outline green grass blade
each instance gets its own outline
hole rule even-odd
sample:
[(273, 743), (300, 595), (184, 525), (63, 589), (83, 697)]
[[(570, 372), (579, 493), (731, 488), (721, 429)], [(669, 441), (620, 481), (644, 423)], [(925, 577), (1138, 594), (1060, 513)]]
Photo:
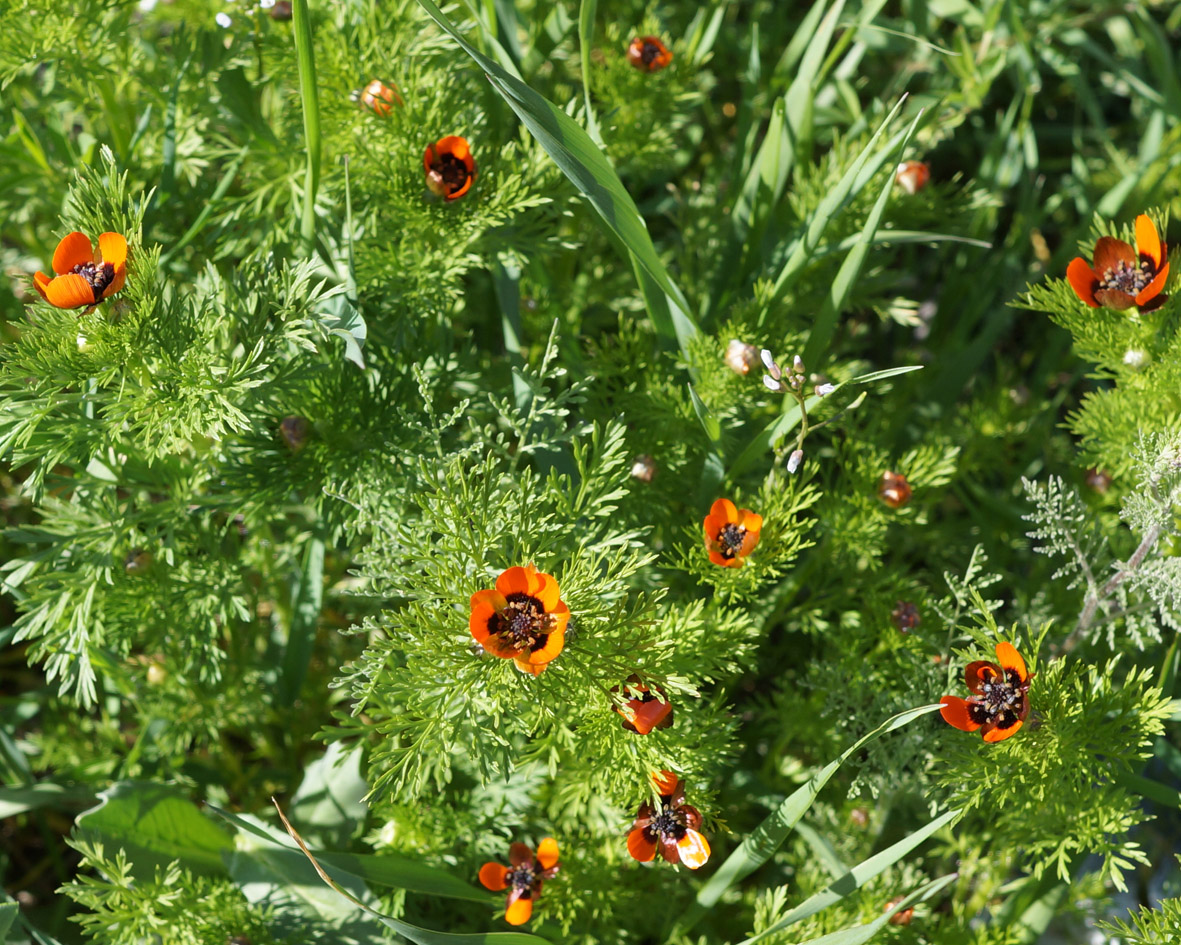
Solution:
[[(649, 309), (658, 329), (680, 341), (677, 334), (694, 334), (697, 330), (682, 292), (672, 281), (656, 251), (639, 210), (605, 156), (584, 130), (562, 110), (472, 46), (432, 0), (417, 0), (427, 12), (483, 70), (496, 91), (501, 95), (562, 171), (595, 209), (609, 230), (670, 301), (677, 314), (674, 319), (661, 319), (658, 312)], [(650, 304), (654, 294), (646, 291), (643, 296)]]
[(325, 543), (321, 536), (313, 536), (308, 540), (300, 570), (293, 581), (291, 593), (291, 613), (286, 643), (280, 673), (277, 697), (280, 704), (292, 705), (298, 697), (310, 661), (322, 605)]
[(822, 891), (813, 895), (758, 935), (748, 939), (746, 943), (752, 943), (792, 925), (819, 912), (860, 888), (867, 882), (898, 861), (959, 815), (962, 811), (957, 809), (946, 812), (910, 835), (862, 862), (837, 879)]
[[(893, 166), (887, 169), (886, 179), (856, 243), (845, 258), (832, 284), (805, 346), (803, 357), (805, 364), (818, 365), (822, 354), (827, 350), (841, 313), (863, 268), (873, 237), (881, 223), (889, 199), (895, 188), (894, 171)], [(902, 141), (900, 150), (904, 151), (906, 145), (922, 117), (921, 111), (911, 125), (909, 131)]]
[[(929, 899), (958, 878), (958, 873), (951, 873), (924, 885), (870, 923), (832, 933), (799, 943), (802, 945), (862, 945), (874, 937), (890, 920), (893, 916), (915, 903)], [(748, 945), (758, 940), (761, 936), (744, 941), (741, 945)]]
[(778, 809), (745, 838), (698, 893), (695, 901), (681, 921), (680, 931), (687, 931), (730, 888), (763, 864), (783, 842), (826, 784), (845, 761), (870, 742), (940, 708), (938, 703), (911, 709), (894, 716), (856, 742), (835, 760), (831, 762), (782, 802)]
[(579, 13), (578, 30), (580, 62), (586, 113), (586, 129), (588, 134), (596, 144), (602, 145), (602, 138), (592, 104), (591, 93), (591, 54), (595, 20), (597, 9), (597, 0), (582, 0)]
[(293, 20), (293, 32), (296, 48), (304, 127), (307, 150), (307, 165), (300, 231), (304, 254), (309, 257), (313, 254), (315, 242), (315, 201), (318, 190), (321, 168), (321, 137), (316, 77), (310, 19), (306, 0), (293, 0), (292, 6)]
[(0, 903), (0, 944), (5, 941), (8, 933), (16, 919), (19, 908), (18, 903)]

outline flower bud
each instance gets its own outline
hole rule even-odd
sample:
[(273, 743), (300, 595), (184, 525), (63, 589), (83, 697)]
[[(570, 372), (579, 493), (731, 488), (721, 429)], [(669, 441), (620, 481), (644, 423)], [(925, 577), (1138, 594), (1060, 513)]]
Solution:
[(354, 100), (364, 107), (383, 117), (389, 115), (393, 105), (403, 106), (403, 101), (395, 85), (387, 85), (379, 79), (373, 79), (363, 89), (353, 93)]
[(275, 0), (274, 5), (270, 8), (269, 14), (273, 20), (280, 21), (288, 21), (292, 19), (293, 15), (292, 3), (288, 0)]
[(151, 566), (153, 558), (151, 552), (145, 549), (137, 547), (131, 550), (125, 558), (124, 563), (125, 572), (129, 575), (141, 575), (147, 572)]
[(1093, 468), (1089, 468), (1086, 473), (1085, 479), (1086, 483), (1092, 490), (1101, 495), (1107, 492), (1112, 482), (1112, 476), (1107, 472)]
[(728, 367), (736, 373), (742, 376), (747, 375), (758, 359), (758, 349), (737, 339), (731, 339), (725, 352), (724, 359)]
[(280, 421), (279, 431), (281, 436), (291, 451), (297, 453), (305, 447), (308, 439), (309, 431), (309, 424), (305, 418), (298, 416), (287, 416)]
[(787, 472), (792, 475), (799, 469), (804, 457), (804, 453), (802, 449), (796, 449), (791, 453), (787, 462)]
[(793, 358), (793, 370), (796, 374), (803, 375), (805, 372), (804, 363), (799, 355), (795, 355)]
[(856, 807), (850, 813), (850, 818), (856, 826), (863, 829), (868, 826), (869, 820), (869, 810), (864, 807)]
[(154, 661), (147, 666), (146, 677), (147, 683), (152, 686), (158, 686), (165, 682), (167, 678), (167, 672), (163, 665)]
[(814, 386), (814, 392), (816, 396), (823, 397), (829, 395), (836, 389), (836, 385), (829, 383), (825, 383)]
[(1141, 349), (1128, 349), (1123, 356), (1123, 363), (1134, 370), (1139, 370), (1146, 366), (1150, 359), (1148, 353)]
[(878, 498), (885, 504), (893, 509), (898, 509), (906, 505), (911, 500), (912, 490), (905, 476), (889, 471), (885, 471), (878, 482), (877, 492)]
[(903, 633), (908, 633), (921, 624), (921, 615), (916, 605), (912, 602), (899, 600), (891, 614), (891, 619), (895, 627)]
[[(889, 923), (894, 925), (903, 926), (909, 925), (914, 915), (914, 907), (909, 907), (898, 912), (889, 919)], [(884, 904), (883, 908), (883, 912), (887, 912), (898, 904), (903, 901), (904, 897), (897, 897)]]
[(929, 168), (925, 163), (911, 160), (901, 163), (897, 169), (895, 179), (897, 184), (909, 194), (913, 195), (923, 188), (928, 182), (930, 175)]
[(635, 457), (629, 474), (634, 478), (645, 483), (650, 483), (653, 479), (657, 471), (657, 467), (653, 457), (647, 454), (642, 454)]

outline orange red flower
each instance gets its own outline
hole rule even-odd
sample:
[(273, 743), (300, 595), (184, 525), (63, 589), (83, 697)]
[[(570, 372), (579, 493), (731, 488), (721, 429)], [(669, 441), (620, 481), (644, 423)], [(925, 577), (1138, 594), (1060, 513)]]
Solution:
[(96, 252), (89, 237), (75, 230), (61, 239), (54, 253), (52, 267), (56, 275), (52, 278), (38, 270), (34, 277), (34, 287), (47, 302), (57, 308), (70, 309), (93, 306), (122, 289), (125, 281), (128, 247), (125, 238), (120, 234), (109, 232), (100, 235)]
[(1067, 279), (1078, 297), (1089, 307), (1103, 306), (1119, 310), (1127, 309), (1134, 305), (1144, 308), (1156, 308), (1167, 299), (1161, 293), (1168, 278), (1169, 266), (1166, 247), (1160, 240), (1156, 227), (1147, 215), (1141, 213), (1135, 221), (1136, 248), (1121, 240), (1108, 236), (1101, 237), (1096, 243), (1091, 266), (1079, 256), (1068, 265)]
[[(627, 700), (623, 707), (613, 704), (613, 710), (622, 716), (622, 725), (625, 730), (642, 735), (648, 734), (655, 728), (666, 728), (673, 723), (673, 711), (662, 687), (653, 684), (654, 692), (642, 682), (639, 676), (632, 674), (625, 684), (631, 692), (639, 694)], [(621, 687), (617, 686), (610, 691), (618, 692)]]
[(641, 71), (652, 72), (660, 71), (668, 66), (674, 57), (672, 53), (656, 36), (637, 36), (630, 42), (627, 52), (627, 57), (630, 64)]
[(703, 522), (705, 542), (712, 563), (725, 567), (742, 567), (746, 557), (752, 552), (759, 542), (762, 521), (762, 517), (746, 509), (738, 510), (732, 501), (723, 498), (715, 501)]
[(541, 841), (535, 856), (528, 846), (522, 843), (511, 843), (509, 857), (510, 865), (506, 866), (493, 862), (485, 863), (479, 872), (479, 879), (482, 885), (493, 891), (509, 890), (506, 905), (505, 920), (512, 925), (520, 925), (528, 921), (532, 913), (534, 902), (540, 897), (543, 881), (551, 879), (559, 872), (559, 850), (557, 842), (550, 836)]
[(967, 699), (946, 695), (940, 699), (942, 719), (957, 728), (971, 733), (981, 729), (984, 742), (997, 742), (1012, 736), (1020, 729), (1029, 712), (1027, 693), (1031, 680), (1024, 660), (1009, 642), (1000, 642), (995, 647), (997, 662), (975, 661), (968, 664), (965, 671), (965, 683), (973, 695)]
[(467, 140), (457, 136), (448, 136), (440, 139), (433, 145), (429, 145), (424, 152), (424, 164), (427, 186), (435, 195), (454, 201), (467, 193), (476, 177), (476, 165)]
[(558, 582), (551, 575), (539, 572), (531, 564), (526, 567), (511, 567), (500, 574), (493, 589), (477, 591), (471, 598), (470, 631), (477, 642), (488, 652), (500, 658), (513, 659), (518, 669), (536, 676), (562, 651), (570, 612), (566, 604), (561, 600)]
[(673, 864), (681, 863), (691, 869), (701, 868), (708, 860), (711, 852), (708, 842), (699, 831), (702, 819), (697, 809), (684, 803), (684, 789), (679, 779), (672, 771), (653, 772), (650, 779), (660, 794), (660, 806), (656, 807), (647, 801), (642, 804), (627, 838), (628, 853), (639, 862), (648, 862), (654, 859), (658, 851), (664, 860)]
[(877, 490), (878, 498), (885, 504), (894, 510), (904, 506), (910, 501), (912, 494), (911, 486), (905, 476), (888, 470), (884, 472), (879, 480)]
[(383, 117), (389, 115), (393, 105), (402, 106), (404, 103), (395, 84), (387, 85), (379, 79), (372, 79), (359, 93), (354, 93), (358, 102), (378, 115)]
[(928, 165), (920, 161), (910, 160), (900, 164), (896, 170), (895, 181), (906, 193), (913, 195), (923, 188), (929, 182), (930, 172)]

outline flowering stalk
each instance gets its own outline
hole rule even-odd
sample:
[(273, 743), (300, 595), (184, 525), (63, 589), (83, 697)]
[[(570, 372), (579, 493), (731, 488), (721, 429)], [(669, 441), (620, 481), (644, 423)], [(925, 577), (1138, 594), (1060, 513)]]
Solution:
[[(804, 392), (806, 376), (804, 363), (800, 356), (794, 356), (790, 372), (784, 372), (774, 360), (772, 353), (767, 349), (762, 349), (761, 358), (768, 372), (763, 378), (764, 385), (773, 392), (788, 393), (796, 400), (800, 410), (799, 431), (786, 463), (788, 473), (793, 474), (798, 470), (804, 457), (803, 444), (811, 428), (807, 408), (807, 397)], [(785, 442), (775, 453), (774, 469), (778, 468), (788, 454), (789, 444)], [(836, 388), (828, 383), (816, 386), (814, 392), (819, 397), (826, 396)]]
[(293, 0), (293, 28), (296, 47), (305, 135), (307, 146), (307, 167), (300, 233), (305, 254), (310, 257), (314, 250), (315, 222), (314, 207), (320, 177), (321, 161), (321, 139), (315, 69), (309, 13), (306, 0)]

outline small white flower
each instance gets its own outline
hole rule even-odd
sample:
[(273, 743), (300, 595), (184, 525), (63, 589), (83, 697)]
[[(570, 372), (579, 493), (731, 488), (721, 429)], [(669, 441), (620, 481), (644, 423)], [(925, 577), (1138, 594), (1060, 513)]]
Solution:
[(775, 362), (772, 354), (769, 349), (761, 349), (760, 357), (767, 370), (776, 381), (781, 377), (781, 372), (778, 366)]
[(780, 392), (783, 388), (779, 381), (768, 375), (763, 375), (763, 382), (766, 387), (773, 392)]
[(263, 10), (272, 8), (275, 4), (276, 0), (259, 0), (259, 5)]
[(794, 474), (800, 466), (804, 457), (804, 453), (802, 449), (796, 449), (790, 456), (787, 463), (787, 473)]
[(232, 18), (227, 14), (223, 12), (218, 12), (215, 16), (215, 21), (220, 27), (228, 29), (232, 24)]
[(836, 385), (829, 383), (825, 383), (815, 387), (815, 395), (822, 397), (829, 395), (836, 389)]
[(78, 333), (76, 341), (77, 347), (79, 351), (89, 351), (90, 345), (85, 335)]
[(1144, 350), (1138, 349), (1129, 349), (1124, 353), (1123, 358), (1124, 364), (1136, 370), (1140, 369), (1146, 365), (1148, 361), (1148, 354)]
[(793, 369), (796, 374), (804, 374), (804, 363), (799, 355), (795, 355), (793, 358)]

